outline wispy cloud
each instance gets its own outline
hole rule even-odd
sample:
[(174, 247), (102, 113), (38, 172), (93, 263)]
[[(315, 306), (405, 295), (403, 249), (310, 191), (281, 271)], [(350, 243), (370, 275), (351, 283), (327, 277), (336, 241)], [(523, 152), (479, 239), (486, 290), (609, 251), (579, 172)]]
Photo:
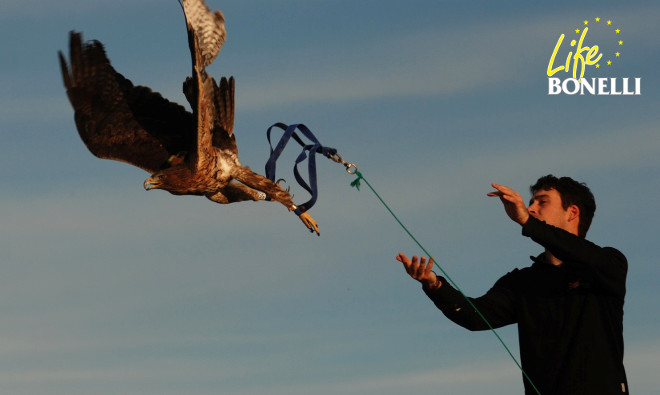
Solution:
[[(392, 257), (393, 250), (413, 245), (367, 188), (355, 192), (341, 165), (319, 163), (321, 195), (312, 213), (321, 224), (322, 237), (311, 237), (297, 218), (277, 203), (242, 203), (223, 207), (200, 197), (175, 197), (161, 191), (141, 192), (142, 171), (92, 157), (78, 138), (57, 67), (56, 50), (66, 48), (67, 29), (103, 20), (103, 34), (80, 28), (105, 42), (116, 68), (137, 84), (145, 84), (184, 104), (179, 87), (190, 67), (177, 0), (121, 1), (117, 2), (66, 0), (59, 2), (28, 1), (7, 3), (1, 17), (27, 29), (36, 52), (13, 46), (17, 58), (3, 63), (11, 84), (0, 99), (0, 115), (7, 138), (1, 175), (5, 181), (0, 207), (0, 309), (4, 318), (0, 327), (0, 392), (40, 394), (75, 393), (308, 394), (398, 395), (402, 393), (520, 393), (523, 387), (519, 371), (499, 350), (474, 357), (459, 347), (446, 351), (460, 333), (436, 311)], [(232, 29), (231, 44), (211, 68), (213, 76), (238, 71), (239, 144), (245, 163), (260, 171), (267, 148), (261, 127), (263, 114), (309, 109), (320, 138), (355, 163), (416, 236), (432, 240), (458, 282), (469, 277), (467, 287), (481, 291), (510, 267), (505, 263), (490, 264), (496, 246), (525, 264), (526, 246), (495, 200), (484, 204), (489, 182), (517, 183), (520, 193), (535, 178), (547, 172), (595, 175), (607, 199), (618, 199), (624, 208), (614, 215), (645, 219), (631, 225), (642, 237), (617, 225), (616, 245), (638, 245), (629, 280), (633, 304), (626, 308), (626, 331), (633, 327), (634, 339), (626, 338), (626, 360), (633, 387), (654, 389), (657, 368), (656, 325), (641, 318), (653, 311), (653, 242), (654, 174), (660, 155), (654, 86), (635, 100), (551, 100), (528, 85), (543, 80), (547, 58), (558, 33), (591, 6), (529, 5), (520, 12), (486, 15), (482, 8), (441, 9), (430, 0), (423, 5), (446, 13), (453, 26), (411, 17), (407, 26), (379, 24), (378, 12), (392, 12), (384, 18), (396, 22), (395, 9), (359, 7), (355, 35), (331, 30), (345, 22), (332, 15), (315, 34), (266, 45), (258, 40), (273, 27), (267, 24), (254, 34), (252, 16), (265, 1), (229, 1), (247, 17), (241, 22), (256, 43), (246, 51)], [(659, 5), (611, 3), (606, 11), (622, 22), (632, 49), (648, 51), (638, 62), (648, 62), (647, 76), (653, 76)], [(296, 17), (323, 18), (318, 9), (334, 2), (322, 2), (312, 11), (296, 0)], [(628, 183), (624, 191), (609, 187), (612, 172), (640, 180), (613, 180)], [(48, 41), (33, 19), (50, 22), (45, 32), (59, 31)], [(130, 36), (114, 21), (125, 18), (136, 28)], [(584, 120), (577, 129), (562, 123), (577, 116)], [(163, 32), (139, 40), (141, 29)], [(285, 157), (280, 170), (290, 172), (291, 161)], [(480, 335), (459, 332), (470, 342)], [(166, 13), (172, 17), (172, 26), (162, 23)], [(169, 46), (178, 48), (173, 56), (164, 52)], [(223, 9), (222, 0), (208, 2)], [(296, 201), (308, 198), (296, 191)], [(511, 228), (498, 232), (505, 221)]]
[[(20, 2), (3, 2), (2, 7), (2, 14), (0, 14), (0, 20), (11, 18), (24, 18), (28, 19), (68, 15), (84, 13), (90, 13), (90, 17), (97, 17), (100, 12), (116, 11), (117, 12), (129, 12), (128, 10), (134, 9), (137, 3), (129, 0), (119, 0), (111, 2), (76, 0), (63, 0), (56, 3), (40, 1), (41, 0), (25, 0)], [(141, 6), (150, 4), (159, 6), (164, 3), (156, 0), (144, 0), (139, 3)]]
[[(272, 67), (267, 75), (246, 77), (241, 83), (240, 105), (244, 108), (258, 108), (287, 105), (312, 101), (325, 102), (372, 100), (383, 98), (438, 95), (453, 95), (488, 91), (535, 78), (545, 80), (544, 72), (554, 43), (561, 32), (570, 26), (573, 14), (561, 13), (548, 13), (530, 16), (522, 22), (517, 14), (472, 25), (468, 21), (459, 29), (438, 26), (381, 38), (373, 42), (356, 41), (353, 46), (342, 48), (341, 55), (322, 47), (306, 48), (304, 53), (284, 52), (281, 57), (292, 61), (268, 63)], [(651, 34), (647, 29), (640, 30), (640, 25), (658, 30), (652, 16), (659, 10), (656, 5), (645, 5), (637, 9), (616, 12), (619, 20), (630, 23), (627, 33), (629, 40), (640, 40)]]

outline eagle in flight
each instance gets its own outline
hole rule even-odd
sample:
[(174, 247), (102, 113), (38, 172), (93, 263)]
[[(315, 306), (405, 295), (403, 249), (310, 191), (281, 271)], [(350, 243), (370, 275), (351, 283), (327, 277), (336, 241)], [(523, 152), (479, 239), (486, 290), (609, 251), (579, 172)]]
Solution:
[(169, 101), (147, 87), (134, 85), (112, 67), (102, 44), (97, 41), (83, 43), (81, 34), (71, 31), (70, 36), (70, 68), (63, 54), (58, 52), (65, 88), (75, 113), (75, 121), (79, 135), (91, 153), (100, 158), (122, 161), (146, 170), (152, 175), (143, 183), (146, 190), (163, 189), (175, 195), (199, 195), (221, 204), (250, 200), (272, 200), (280, 202), (291, 211), (295, 211), (308, 229), (319, 234), (318, 224), (307, 212), (300, 213), (288, 192), (269, 179), (254, 172), (239, 161), (233, 126), (234, 122), (234, 79), (222, 77), (219, 84), (204, 70), (217, 56), (226, 37), (223, 14), (219, 11), (212, 12), (202, 0), (179, 0), (185, 15), (192, 61), (192, 76), (187, 78), (183, 85), (183, 92), (192, 109), (192, 113), (180, 105)]

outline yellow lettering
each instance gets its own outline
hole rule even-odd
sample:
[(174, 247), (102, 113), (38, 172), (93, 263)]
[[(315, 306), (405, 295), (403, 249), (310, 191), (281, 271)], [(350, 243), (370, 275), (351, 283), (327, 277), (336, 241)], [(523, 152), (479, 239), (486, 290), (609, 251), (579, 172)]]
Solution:
[[(547, 74), (549, 77), (555, 74), (556, 72), (564, 70), (568, 72), (572, 61), (573, 63), (573, 78), (580, 80), (584, 76), (586, 66), (596, 64), (602, 57), (602, 53), (598, 54), (599, 48), (596, 44), (593, 47), (583, 46), (584, 41), (589, 29), (585, 27), (582, 32), (579, 41), (572, 40), (570, 44), (571, 47), (577, 45), (575, 52), (569, 51), (564, 65), (553, 68), (555, 59), (565, 36), (564, 34), (561, 34), (556, 44), (553, 52), (548, 63)], [(578, 66), (580, 70), (578, 77)], [(582, 54), (586, 52), (586, 56)]]
[(554, 69), (552, 69), (553, 63), (559, 48), (565, 36), (563, 33), (559, 38), (553, 52), (549, 62), (547, 70), (547, 74), (549, 77), (559, 71), (564, 70), (564, 66), (560, 66)]
[[(582, 44), (586, 35), (588, 31), (588, 28), (585, 28), (579, 40), (578, 45), (576, 52), (574, 56), (573, 73), (573, 78), (579, 79), (583, 77), (585, 69), (586, 64), (582, 54), (583, 51), (588, 51), (589, 47), (582, 48)], [(581, 72), (579, 78), (577, 76), (577, 70), (579, 62), (581, 62)]]
[[(599, 54), (598, 54), (598, 53), (599, 48), (597, 45), (593, 45), (595, 46), (592, 46), (588, 53), (587, 52), (586, 62), (588, 65), (592, 65), (596, 63), (601, 59), (603, 53)], [(592, 60), (593, 56), (595, 56), (597, 53), (598, 57), (597, 58)]]

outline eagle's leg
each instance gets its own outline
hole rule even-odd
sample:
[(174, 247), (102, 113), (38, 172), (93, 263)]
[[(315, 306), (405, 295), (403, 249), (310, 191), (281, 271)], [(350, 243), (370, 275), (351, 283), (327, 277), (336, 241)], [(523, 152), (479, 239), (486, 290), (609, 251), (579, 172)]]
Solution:
[[(235, 179), (253, 189), (263, 192), (271, 198), (271, 200), (277, 201), (283, 204), (291, 211), (295, 210), (296, 207), (291, 198), (290, 194), (277, 184), (267, 178), (252, 171), (249, 167), (245, 166), (238, 169), (233, 173)], [(300, 218), (308, 229), (313, 232), (320, 234), (317, 222), (306, 212), (299, 215)]]
[(221, 204), (226, 204), (243, 201), (252, 201), (265, 200), (266, 196), (265, 192), (258, 191), (240, 183), (232, 181), (218, 192), (206, 195), (208, 199)]

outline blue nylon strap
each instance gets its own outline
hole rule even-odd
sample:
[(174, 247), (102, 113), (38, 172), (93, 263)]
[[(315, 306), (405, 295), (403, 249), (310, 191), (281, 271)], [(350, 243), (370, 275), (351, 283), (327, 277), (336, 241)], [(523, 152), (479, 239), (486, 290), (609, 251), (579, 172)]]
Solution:
[[(270, 156), (265, 166), (266, 175), (271, 181), (275, 182), (276, 166), (276, 162), (292, 137), (302, 148), (302, 151), (296, 160), (293, 171), (296, 180), (301, 187), (311, 194), (310, 200), (298, 206), (295, 212), (299, 215), (310, 209), (315, 203), (318, 196), (318, 192), (315, 155), (318, 153), (328, 156), (336, 155), (337, 150), (329, 147), (324, 147), (314, 135), (309, 128), (302, 124), (287, 125), (282, 123), (276, 123), (267, 129), (267, 137), (270, 147)], [(273, 128), (278, 128), (285, 131), (274, 149), (271, 140), (271, 133)], [(298, 170), (298, 165), (308, 158), (308, 172), (309, 182), (308, 184)], [(303, 140), (295, 131), (299, 130), (301, 134), (313, 143), (307, 145)]]

